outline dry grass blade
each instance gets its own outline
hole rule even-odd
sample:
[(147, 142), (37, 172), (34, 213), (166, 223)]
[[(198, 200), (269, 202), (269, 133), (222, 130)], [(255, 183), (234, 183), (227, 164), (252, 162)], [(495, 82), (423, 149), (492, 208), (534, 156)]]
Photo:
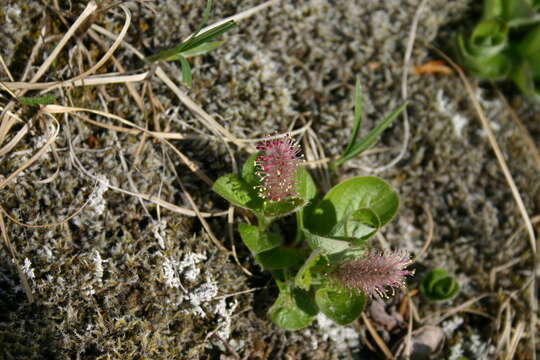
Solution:
[(102, 66), (106, 63), (120, 45), (122, 42), (128, 30), (131, 23), (131, 13), (124, 5), (120, 5), (125, 14), (126, 18), (123, 27), (121, 31), (117, 36), (114, 42), (100, 60), (89, 69), (73, 78), (50, 87), (41, 92), (45, 93), (55, 89), (62, 86), (66, 86), (70, 84), (80, 80), (94, 73)]
[(178, 175), (175, 168), (171, 161), (169, 161), (171, 169), (176, 176), (177, 181), (180, 185), (182, 191), (202, 225), (208, 235), (213, 243), (221, 250), (227, 253), (231, 252), (216, 238), (207, 221), (202, 217), (200, 212), (198, 208), (190, 194), (185, 187), (182, 180)]
[(425, 254), (431, 243), (433, 238), (434, 230), (434, 223), (432, 214), (430, 209), (428, 205), (426, 204), (422, 204), (422, 206), (425, 212), (427, 217), (428, 229), (428, 235), (426, 240), (422, 248), (413, 261), (415, 262), (419, 260)]
[[(48, 105), (42, 108), (43, 112), (51, 114), (82, 112), (87, 112), (106, 117), (120, 122), (136, 129), (163, 142), (173, 150), (190, 169), (192, 171), (202, 180), (210, 186), (212, 187), (213, 181), (196, 166), (189, 158), (182, 153), (173, 145), (168, 141), (166, 139), (165, 133), (161, 133), (151, 132), (119, 116), (105, 112), (97, 110), (75, 107), (70, 107), (58, 105)], [(114, 128), (108, 127), (112, 129)]]
[(59, 132), (60, 125), (56, 119), (52, 116), (49, 117), (56, 123), (56, 127), (54, 131), (44, 144), (44, 146), (22, 165), (5, 179), (4, 181), (0, 182), (0, 190), (4, 188), (8, 183), (19, 175), (24, 170), (29, 167), (41, 157), (49, 148), (54, 142)]
[[(3, 211), (0, 211), (0, 230), (5, 244), (7, 248), (10, 252), (14, 263), (16, 267), (24, 289), (29, 303), (34, 303), (34, 298), (28, 282), (28, 280), (19, 263), (16, 256), (15, 250), (12, 244), (9, 239), (8, 234), (3, 217)], [(0, 206), (0, 210), (4, 210), (1, 208)]]
[(467, 91), (479, 118), (483, 128), (487, 135), (490, 144), (495, 154), (501, 169), (510, 188), (515, 201), (518, 207), (525, 225), (528, 232), (530, 245), (532, 252), (533, 262), (529, 292), (530, 312), (530, 343), (532, 360), (536, 360), (536, 326), (538, 306), (538, 300), (536, 297), (536, 275), (537, 261), (536, 236), (528, 213), (515, 182), (489, 123), (485, 116), (481, 106), (473, 90), (472, 86), (465, 75), (462, 69), (445, 54), (439, 50), (435, 49), (455, 70), (459, 75)]
[(473, 304), (486, 297), (491, 294), (482, 294), (467, 301), (459, 305), (444, 311), (443, 310), (443, 314), (436, 313), (429, 315), (422, 319), (422, 322), (430, 321), (432, 320), (437, 323), (441, 322), (447, 318), (452, 316), (458, 313), (463, 311)]
[(87, 86), (92, 86), (122, 83), (131, 83), (144, 81), (148, 76), (149, 72), (144, 72), (139, 74), (126, 75), (122, 75), (114, 73), (103, 74), (90, 76), (86, 78), (72, 81), (68, 80), (64, 82), (59, 82), (55, 81), (51, 82), (34, 83), (20, 82), (6, 82), (2, 84), (9, 90), (42, 90), (46, 89), (48, 91), (53, 88), (57, 88), (61, 86), (70, 86), (74, 87)]
[(14, 79), (11, 73), (2, 56), (0, 54), (0, 66), (1, 64), (4, 70), (8, 76), (10, 80), (10, 81), (14, 81)]
[(514, 359), (515, 352), (516, 352), (519, 341), (523, 338), (524, 334), (525, 327), (525, 323), (523, 321), (519, 321), (514, 331), (514, 334), (510, 341), (509, 348), (509, 349), (506, 355), (505, 360), (510, 360)]
[(523, 123), (516, 112), (516, 110), (509, 104), (507, 100), (498, 88), (496, 90), (499, 97), (504, 103), (508, 109), (511, 118), (516, 124), (521, 134), (523, 140), (527, 146), (534, 160), (536, 168), (540, 173), (540, 153), (533, 140), (528, 130)]
[[(98, 7), (95, 1), (90, 1), (86, 6), (84, 10), (68, 30), (55, 48), (49, 56), (36, 72), (30, 81), (31, 83), (35, 83), (42, 77), (52, 64), (60, 52), (77, 30)], [(23, 94), (19, 94), (20, 97)]]
[(379, 347), (384, 354), (387, 360), (391, 360), (395, 359), (392, 353), (386, 345), (383, 340), (378, 334), (376, 330), (373, 326), (370, 321), (366, 316), (365, 313), (362, 313), (362, 318), (369, 332), (372, 336)]

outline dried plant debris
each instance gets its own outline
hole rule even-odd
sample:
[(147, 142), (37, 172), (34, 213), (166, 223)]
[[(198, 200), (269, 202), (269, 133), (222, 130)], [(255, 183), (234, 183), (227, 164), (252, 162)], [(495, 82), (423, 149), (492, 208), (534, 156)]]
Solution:
[[(16, 221), (34, 225), (58, 223), (80, 210), (77, 216), (57, 227), (29, 228), (5, 219), (9, 237), (36, 301), (29, 305), (9, 249), (0, 246), (0, 359), (189, 359), (229, 357), (272, 359), (290, 358), (321, 359), (373, 358), (381, 354), (361, 322), (337, 332), (320, 319), (313, 326), (293, 334), (277, 330), (257, 307), (262, 294), (274, 297), (277, 290), (268, 285), (271, 278), (253, 263), (246, 248), (235, 242), (240, 263), (255, 275), (249, 278), (228, 254), (216, 248), (196, 218), (182, 215), (120, 191), (153, 195), (178, 206), (190, 208), (172, 166), (201, 211), (226, 210), (226, 204), (159, 140), (95, 126), (76, 116), (56, 116), (61, 126), (54, 147), (0, 191), (0, 205)], [(409, 26), (420, 1), (373, 0), (358, 2), (343, 0), (283, 0), (245, 20), (222, 36), (223, 46), (192, 60), (193, 88), (182, 90), (237, 137), (255, 138), (311, 122), (316, 137), (306, 134), (307, 140), (319, 140), (325, 153), (334, 156), (346, 145), (353, 120), (352, 101), (356, 74), (361, 78), (365, 98), (362, 130), (364, 134), (389, 110), (402, 103), (400, 83)], [(382, 174), (398, 191), (403, 201), (396, 219), (384, 229), (386, 244), (418, 255), (428, 234), (427, 208), (434, 219), (433, 240), (417, 266), (418, 279), (430, 268), (440, 267), (455, 275), (462, 291), (442, 308), (411, 295), (418, 312), (443, 328), (446, 340), (440, 354), (445, 358), (494, 358), (509, 349), (494, 350), (502, 327), (479, 311), (496, 318), (507, 294), (522, 289), (530, 278), (531, 256), (519, 214), (459, 80), (454, 76), (410, 76), (408, 84), (411, 143), (403, 160)], [(186, 134), (188, 139), (171, 141), (212, 180), (232, 171), (232, 159), (225, 145), (155, 77), (132, 86), (144, 97), (142, 112), (125, 84), (85, 87), (56, 91), (55, 103), (101, 110), (123, 117), (146, 129)], [(62, 12), (53, 12), (55, 1), (6, 0), (0, 8), (0, 55), (18, 81), (31, 58), (28, 80), (51, 53), (57, 43), (87, 4), (84, 0), (61, 2)], [(160, 0), (125, 2), (134, 17), (125, 40), (147, 56), (176, 45), (198, 27), (204, 9), (198, 2)], [(477, 94), (485, 108), (530, 214), (540, 210), (540, 182), (522, 141), (502, 102), (488, 90)], [(444, 44), (451, 39), (445, 28), (471, 16), (474, 0), (431, 0), (421, 16), (411, 64), (422, 64), (434, 59), (425, 44)], [(0, 180), (8, 176), (32, 157), (48, 141), (50, 120), (39, 113), (39, 107), (17, 106), (24, 121), (16, 123), (0, 147), (6, 145), (27, 122), (30, 130), (11, 151), (0, 157)], [(100, 45), (83, 32), (70, 40), (40, 82), (72, 78), (95, 64), (113, 42), (103, 37)], [(399, 120), (380, 139), (387, 151), (347, 161), (342, 177), (364, 176), (360, 168), (388, 163), (401, 143), (403, 128)], [(442, 320), (434, 316), (490, 290), (489, 271), (517, 260), (495, 274), (494, 286), (500, 296), (484, 298), (471, 305), (477, 313), (462, 313)], [(517, 97), (510, 99), (535, 140), (540, 137), (540, 108)], [(406, 336), (409, 313), (396, 306), (387, 315), (405, 318), (391, 330), (373, 323), (392, 350)], [(216, 0), (210, 23), (258, 5), (263, 1)], [(122, 10), (114, 7), (93, 17), (95, 23), (117, 34), (124, 21)], [(139, 71), (144, 65), (128, 50), (120, 46), (113, 56), (127, 71)], [(511, 299), (515, 320), (508, 323), (508, 334), (519, 334), (520, 315), (528, 312), (527, 303)], [(206, 219), (219, 240), (229, 248), (226, 217)], [(163, 67), (178, 85), (182, 75), (179, 64), (169, 63)], [(525, 341), (518, 341), (513, 359), (528, 359)], [(98, 72), (117, 72), (120, 68), (110, 59)], [(105, 125), (119, 125), (101, 116), (82, 114)], [(12, 97), (1, 90), (0, 105), (3, 110)], [(0, 63), (0, 82), (11, 81)], [(45, 43), (32, 55), (33, 46), (43, 37)], [(237, 160), (245, 159), (247, 153), (238, 153)], [(415, 323), (414, 331), (428, 324)], [(241, 293), (255, 287), (263, 290)]]

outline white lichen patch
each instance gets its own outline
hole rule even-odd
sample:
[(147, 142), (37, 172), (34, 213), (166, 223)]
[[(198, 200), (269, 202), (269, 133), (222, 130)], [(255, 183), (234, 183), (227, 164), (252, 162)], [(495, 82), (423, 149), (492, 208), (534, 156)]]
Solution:
[(443, 330), (447, 337), (451, 337), (456, 329), (461, 326), (461, 325), (464, 321), (463, 317), (456, 316), (442, 323), (442, 326)]
[(163, 272), (166, 286), (173, 288), (177, 288), (182, 287), (180, 280), (177, 274), (176, 268), (178, 267), (178, 262), (167, 258), (165, 258), (163, 262), (162, 267)]
[(24, 258), (24, 263), (21, 270), (26, 275), (28, 279), (32, 280), (35, 278), (34, 269), (30, 266), (32, 265), (30, 260), (28, 258)]
[(165, 250), (165, 241), (166, 235), (165, 230), (167, 226), (167, 224), (166, 220), (162, 220), (159, 222), (154, 222), (152, 226), (152, 231), (155, 237), (156, 238), (161, 249)]
[(178, 271), (183, 273), (184, 278), (191, 282), (195, 282), (200, 275), (201, 269), (197, 265), (204, 260), (206, 260), (206, 255), (202, 254), (193, 253), (189, 253), (184, 256), (182, 261), (178, 265)]
[(494, 346), (485, 342), (483, 342), (478, 334), (474, 334), (470, 336), (470, 342), (469, 349), (473, 355), (472, 358), (479, 360), (486, 360), (493, 359), (495, 354), (495, 350), (496, 350)]
[(221, 299), (218, 303), (215, 309), (215, 313), (219, 315), (218, 323), (220, 327), (216, 334), (223, 340), (228, 340), (230, 336), (231, 330), (232, 320), (232, 316), (234, 312), (238, 305), (238, 301), (236, 299), (231, 303), (227, 307), (227, 303), (225, 299)]
[(106, 203), (103, 195), (107, 190), (110, 184), (108, 179), (102, 175), (98, 175), (98, 182), (97, 186), (92, 193), (89, 198), (88, 203), (88, 209), (96, 216), (103, 214), (106, 207)]
[(437, 93), (436, 98), (437, 110), (442, 114), (450, 118), (451, 121), (454, 128), (455, 133), (457, 137), (462, 138), (463, 136), (463, 129), (468, 123), (468, 119), (461, 114), (457, 112), (453, 105), (450, 103), (449, 99), (445, 97), (442, 88)]
[(201, 307), (202, 304), (210, 301), (217, 295), (218, 291), (218, 287), (216, 282), (210, 278), (208, 278), (206, 283), (203, 284), (193, 291), (189, 296), (189, 300), (193, 307), (190, 312), (202, 317), (205, 317), (206, 315), (205, 311)]
[(100, 254), (97, 250), (94, 250), (94, 255), (92, 259), (94, 263), (95, 267), (95, 275), (98, 281), (101, 282), (103, 277), (103, 261)]
[(343, 352), (351, 348), (357, 347), (359, 343), (359, 336), (356, 331), (352, 328), (347, 326), (342, 326), (338, 325), (321, 313), (317, 314), (317, 321), (324, 341), (327, 341), (329, 338), (335, 345), (338, 352)]

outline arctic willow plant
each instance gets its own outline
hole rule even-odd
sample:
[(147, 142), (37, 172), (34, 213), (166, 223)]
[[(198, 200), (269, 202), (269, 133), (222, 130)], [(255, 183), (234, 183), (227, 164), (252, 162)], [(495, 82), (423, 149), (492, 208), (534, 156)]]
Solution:
[[(317, 190), (313, 180), (305, 168), (301, 166), (300, 148), (290, 136), (266, 140), (257, 147), (259, 152), (250, 156), (244, 164), (240, 175), (230, 174), (219, 177), (212, 189), (236, 206), (249, 210), (257, 219), (257, 225), (240, 223), (238, 229), (243, 241), (253, 254), (257, 263), (265, 269), (271, 271), (279, 290), (279, 296), (269, 310), (269, 315), (273, 322), (285, 330), (296, 330), (308, 326), (320, 311), (339, 324), (346, 324), (355, 320), (364, 309), (368, 297), (386, 296), (388, 292), (404, 285), (404, 278), (411, 273), (406, 267), (411, 263), (406, 252), (378, 252), (370, 248), (367, 242), (382, 226), (390, 221), (396, 213), (399, 201), (396, 192), (380, 178), (369, 176), (352, 178), (335, 186), (320, 199), (316, 198)], [(377, 126), (363, 139), (356, 142), (357, 129), (360, 121), (361, 94), (357, 83), (355, 122), (355, 131), (344, 155), (336, 161), (338, 165), (374, 143), (378, 135), (399, 113), (403, 106), (389, 115), (383, 122), (385, 127)], [(276, 219), (295, 213), (297, 220), (297, 231), (295, 239), (285, 239), (279, 234), (271, 231), (270, 226)]]

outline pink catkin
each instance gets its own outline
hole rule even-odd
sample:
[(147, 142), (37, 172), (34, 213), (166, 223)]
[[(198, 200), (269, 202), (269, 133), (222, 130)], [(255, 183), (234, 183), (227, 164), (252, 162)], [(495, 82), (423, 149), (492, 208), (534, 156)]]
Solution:
[(291, 137), (287, 136), (282, 138), (265, 141), (257, 146), (257, 149), (263, 153), (257, 158), (256, 163), (258, 167), (257, 174), (261, 180), (260, 193), (261, 197), (266, 198), (272, 201), (280, 201), (286, 198), (298, 196), (296, 185), (296, 174), (301, 160), (299, 156), (300, 148), (296, 145)]
[(405, 276), (414, 274), (413, 272), (405, 269), (411, 262), (409, 255), (406, 251), (388, 252), (381, 253), (370, 251), (361, 259), (350, 259), (338, 265), (331, 276), (348, 288), (354, 290), (361, 290), (367, 295), (371, 297), (385, 297), (388, 290), (394, 292), (396, 288), (403, 287), (405, 283)]

